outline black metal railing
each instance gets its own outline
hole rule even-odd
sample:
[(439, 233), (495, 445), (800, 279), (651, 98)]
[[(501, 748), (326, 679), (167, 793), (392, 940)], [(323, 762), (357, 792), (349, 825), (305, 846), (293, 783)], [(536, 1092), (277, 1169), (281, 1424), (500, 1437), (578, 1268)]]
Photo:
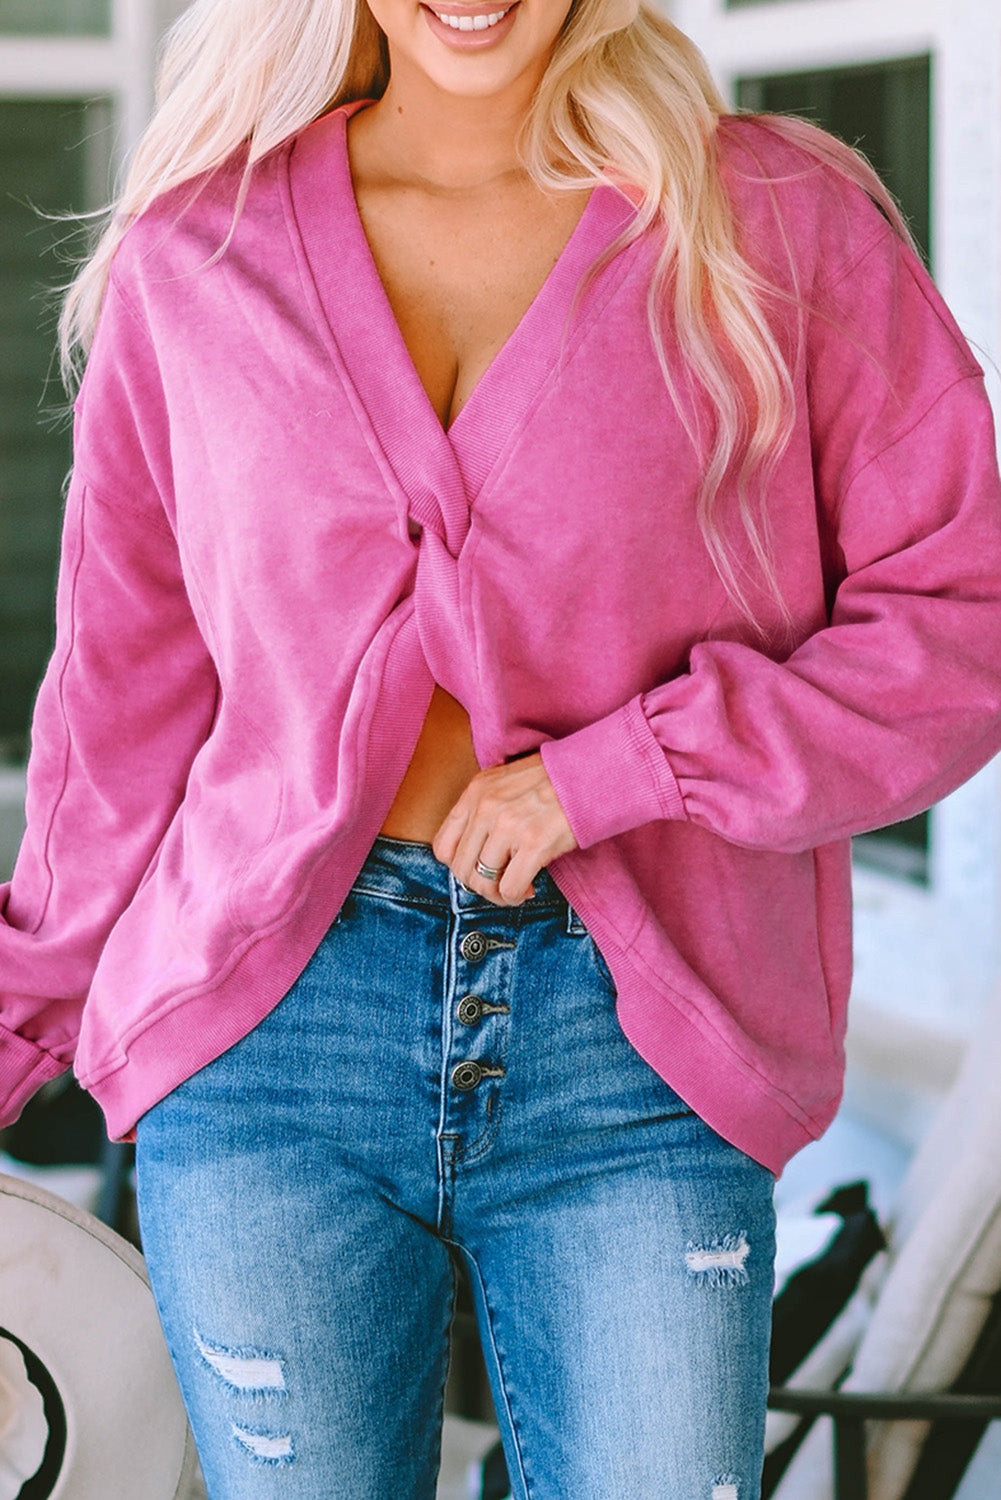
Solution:
[(829, 1416), (833, 1419), (834, 1500), (869, 1500), (865, 1453), (865, 1422), (871, 1420), (936, 1420), (985, 1422), (1001, 1419), (1001, 1395), (923, 1394), (919, 1393), (887, 1394), (856, 1392), (800, 1390), (777, 1386), (769, 1392), (770, 1409), (806, 1416)]

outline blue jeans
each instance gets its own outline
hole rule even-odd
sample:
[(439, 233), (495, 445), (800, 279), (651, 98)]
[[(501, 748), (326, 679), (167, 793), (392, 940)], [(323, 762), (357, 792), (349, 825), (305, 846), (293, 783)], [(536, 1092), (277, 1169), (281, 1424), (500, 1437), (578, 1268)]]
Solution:
[(771, 1173), (714, 1133), (633, 1050), (615, 1021), (613, 983), (591, 936), (545, 870), (521, 907), (499, 909), (463, 887), (423, 844), (378, 838), (340, 914), (292, 990), (252, 1032), (154, 1106), (138, 1123), (137, 1168), (141, 1234), (156, 1298), (212, 1500), (430, 1500), (434, 1496), (456, 1260), (467, 1266), (516, 1500), (757, 1500), (761, 1472), (774, 1252)]

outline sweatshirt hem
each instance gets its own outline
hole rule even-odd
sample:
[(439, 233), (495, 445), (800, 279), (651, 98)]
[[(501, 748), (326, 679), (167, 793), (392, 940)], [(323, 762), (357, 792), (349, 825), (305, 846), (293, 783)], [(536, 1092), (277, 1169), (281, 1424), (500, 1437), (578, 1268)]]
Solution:
[(248, 1034), (280, 1003), (309, 961), (343, 901), (331, 891), (323, 902), (315, 902), (300, 942), (290, 944), (287, 924), (281, 926), (250, 947), (216, 988), (200, 991), (177, 1003), (133, 1038), (118, 1066), (103, 1065), (76, 1074), (82, 1087), (91, 1092), (104, 1111), (109, 1138), (120, 1140), (149, 1108)]
[[(614, 975), (616, 960), (639, 982), (627, 996), (617, 995), (616, 1012), (624, 1034), (641, 1057), (723, 1138), (777, 1175), (798, 1151), (823, 1135), (836, 1114), (843, 1088), (843, 1073), (839, 1073), (836, 1088), (819, 1110), (809, 1113), (770, 1083), (769, 1079), (731, 1047), (726, 1038), (703, 1027), (679, 1003), (681, 996), (649, 975), (644, 961), (631, 944), (608, 932), (608, 923), (598, 916), (593, 934)], [(549, 869), (563, 893), (591, 930), (592, 905), (585, 884), (567, 865), (566, 855)], [(668, 1006), (671, 1024), (664, 1022)]]
[[(123, 1139), (147, 1110), (251, 1031), (278, 1004), (298, 978), (330, 923), (324, 910), (318, 936), (311, 929), (302, 944), (289, 945), (287, 930), (278, 930), (253, 949), (254, 962), (236, 964), (221, 986), (180, 1003), (134, 1039), (123, 1062), (112, 1071), (78, 1074), (80, 1084), (95, 1096), (104, 1113), (110, 1139)], [(818, 1118), (795, 1117), (781, 1100), (740, 1066), (740, 1058), (714, 1042), (660, 990), (645, 981), (639, 991), (616, 1003), (620, 1026), (634, 1049), (718, 1134), (778, 1176), (789, 1159), (823, 1132), (837, 1110), (840, 1092)], [(627, 949), (619, 957), (637, 973)], [(670, 1005), (670, 1023), (665, 1024), (664, 1005)], [(557, 881), (572, 888), (576, 882)]]
[[(719, 1135), (778, 1176), (793, 1156), (821, 1136), (835, 1116), (842, 1091), (832, 1098), (823, 1120), (811, 1119), (810, 1125), (794, 1117), (782, 1102), (763, 1089), (756, 1088), (748, 1074), (729, 1067), (724, 1081), (718, 1053), (712, 1053), (701, 1030), (677, 1008), (672, 1008), (672, 1025), (668, 1030), (635, 998), (617, 1006), (617, 1015), (624, 1034), (638, 1053), (692, 1108)], [(707, 1053), (717, 1065), (714, 1075), (706, 1074)]]

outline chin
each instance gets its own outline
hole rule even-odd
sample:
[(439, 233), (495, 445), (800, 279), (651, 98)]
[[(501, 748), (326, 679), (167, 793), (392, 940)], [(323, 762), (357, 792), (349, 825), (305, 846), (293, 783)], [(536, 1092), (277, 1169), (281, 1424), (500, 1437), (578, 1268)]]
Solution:
[(428, 78), (444, 94), (460, 98), (483, 99), (501, 95), (522, 79), (528, 69), (497, 58), (457, 58), (458, 66), (428, 65), (425, 70)]

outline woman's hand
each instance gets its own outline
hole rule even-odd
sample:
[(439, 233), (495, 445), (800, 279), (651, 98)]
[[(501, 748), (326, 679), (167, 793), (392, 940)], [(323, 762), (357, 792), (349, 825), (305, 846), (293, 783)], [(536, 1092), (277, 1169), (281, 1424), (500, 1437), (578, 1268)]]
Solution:
[[(435, 856), (448, 867), (463, 885), (501, 906), (519, 904), (534, 895), (533, 878), (546, 863), (578, 846), (538, 751), (507, 763), (483, 769), (472, 778), (435, 835), (432, 846)], [(476, 869), (477, 862), (501, 872), (496, 879), (482, 876)]]

